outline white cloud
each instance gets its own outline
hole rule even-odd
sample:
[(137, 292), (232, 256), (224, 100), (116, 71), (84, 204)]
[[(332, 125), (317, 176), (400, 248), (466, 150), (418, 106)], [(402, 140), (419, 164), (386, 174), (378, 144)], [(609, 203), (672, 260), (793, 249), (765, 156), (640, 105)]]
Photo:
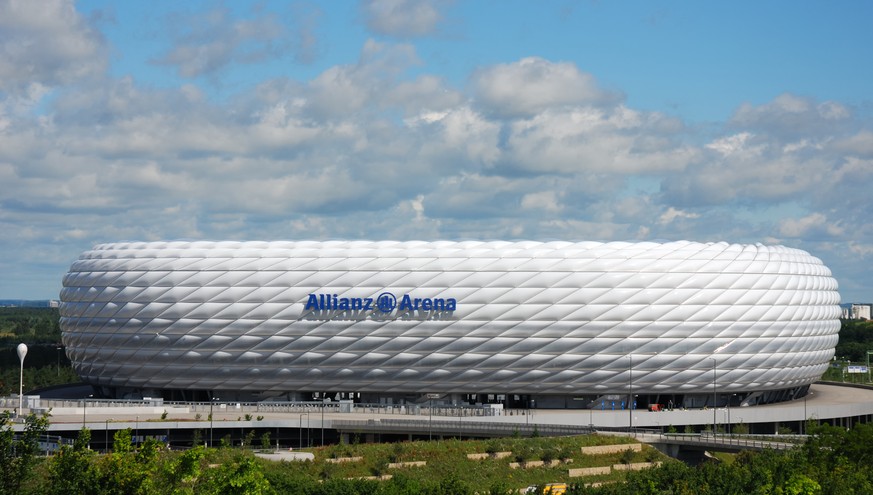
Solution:
[(521, 209), (539, 210), (543, 210), (554, 213), (560, 212), (562, 208), (559, 201), (558, 194), (554, 191), (541, 191), (525, 194), (521, 200)]
[(777, 230), (779, 234), (784, 237), (792, 238), (813, 237), (817, 238), (823, 235), (830, 237), (842, 237), (846, 231), (837, 223), (829, 221), (827, 215), (817, 212), (801, 218), (788, 218), (780, 221)]
[(678, 219), (695, 219), (700, 218), (700, 214), (681, 210), (677, 209), (673, 207), (669, 207), (658, 219), (658, 224), (665, 225), (671, 223)]
[(794, 136), (799, 134), (818, 133), (824, 130), (830, 130), (837, 129), (853, 116), (847, 107), (837, 102), (827, 101), (818, 103), (812, 99), (789, 94), (782, 94), (769, 103), (757, 106), (746, 104), (741, 105), (731, 119), (730, 123), (734, 126), (746, 129), (763, 130), (775, 136)]
[(716, 151), (723, 155), (730, 155), (745, 149), (747, 142), (754, 136), (750, 133), (746, 132), (736, 134), (720, 138), (719, 138), (712, 142), (707, 144), (706, 148)]
[(699, 158), (699, 151), (677, 142), (661, 129), (663, 116), (630, 111), (621, 106), (611, 109), (584, 107), (571, 108), (565, 111), (546, 110), (529, 119), (513, 121), (508, 127), (504, 159), (506, 166), (531, 172), (568, 174), (590, 172), (623, 174), (630, 173), (656, 173), (682, 170)]
[(854, 134), (838, 140), (833, 143), (833, 149), (854, 155), (873, 158), (873, 131), (867, 129), (863, 129)]
[(362, 11), (367, 27), (376, 33), (403, 38), (429, 35), (435, 33), (443, 17), (442, 11), (450, 2), (409, 0), (367, 0), (362, 3)]
[(207, 12), (199, 12), (188, 16), (179, 15), (175, 17), (175, 28), (171, 33), (174, 39), (174, 46), (165, 54), (155, 59), (155, 63), (175, 66), (183, 77), (191, 78), (216, 72), (233, 63), (250, 64), (259, 62), (284, 55), (288, 44), (287, 34), (280, 21), (273, 14), (266, 12), (257, 12), (250, 20), (234, 19), (227, 8), (217, 8)]
[(28, 0), (2, 0), (0, 6), (0, 91), (14, 94), (31, 93), (38, 87), (51, 87), (70, 84), (102, 74), (106, 66), (106, 50), (102, 37), (77, 13), (72, 0), (48, 0), (35, 2)]
[(873, 243), (861, 243), (853, 241), (848, 243), (849, 249), (852, 253), (864, 258), (873, 256)]
[(473, 90), (477, 101), (487, 113), (505, 117), (531, 117), (551, 108), (571, 106), (613, 104), (619, 101), (619, 97), (615, 94), (600, 89), (591, 75), (580, 71), (573, 63), (557, 63), (535, 57), (529, 57), (516, 62), (481, 68), (472, 77)]

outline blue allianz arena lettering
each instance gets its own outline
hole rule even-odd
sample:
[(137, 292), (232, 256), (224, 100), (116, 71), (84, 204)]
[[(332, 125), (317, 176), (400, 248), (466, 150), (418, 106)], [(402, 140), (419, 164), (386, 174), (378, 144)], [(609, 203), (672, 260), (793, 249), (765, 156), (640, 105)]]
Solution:
[(355, 310), (372, 311), (374, 299), (370, 297), (364, 298), (341, 298), (336, 294), (310, 294), (305, 307), (305, 311), (312, 311), (317, 310), (321, 311), (328, 310)]
[(302, 319), (319, 320), (360, 320), (371, 319), (380, 320), (403, 319), (436, 320), (454, 319), (454, 313), (457, 309), (457, 300), (453, 298), (423, 298), (408, 294), (404, 294), (399, 300), (389, 292), (384, 292), (375, 297), (341, 297), (337, 294), (323, 293), (309, 293), (304, 308)]

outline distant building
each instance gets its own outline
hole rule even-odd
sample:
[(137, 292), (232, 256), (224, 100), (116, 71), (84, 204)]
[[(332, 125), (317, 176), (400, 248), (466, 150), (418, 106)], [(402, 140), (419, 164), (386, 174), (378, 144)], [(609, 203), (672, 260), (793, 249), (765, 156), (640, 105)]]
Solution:
[(0, 307), (38, 308), (59, 308), (61, 302), (57, 300), (32, 300), (10, 299), (0, 299)]
[(866, 320), (871, 320), (871, 304), (853, 304), (848, 307), (844, 307), (842, 312), (843, 314), (842, 319)]

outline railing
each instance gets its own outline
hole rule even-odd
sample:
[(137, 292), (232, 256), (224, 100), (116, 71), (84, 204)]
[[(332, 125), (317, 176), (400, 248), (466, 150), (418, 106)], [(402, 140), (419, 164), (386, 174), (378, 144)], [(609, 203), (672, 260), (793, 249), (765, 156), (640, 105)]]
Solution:
[(701, 445), (734, 446), (739, 448), (760, 450), (767, 449), (786, 450), (797, 446), (805, 441), (806, 437), (801, 435), (784, 435), (776, 436), (756, 435), (720, 434), (716, 435), (706, 434), (661, 433), (657, 435), (660, 442), (684, 445)]
[[(104, 399), (96, 398), (74, 399), (49, 399), (39, 398), (39, 409), (53, 409), (85, 406), (90, 407), (183, 407), (194, 413), (225, 413), (230, 412), (243, 414), (278, 413), (294, 414), (307, 413), (353, 413), (404, 416), (480, 417), (493, 416), (497, 414), (514, 415), (530, 414), (525, 410), (505, 410), (501, 413), (487, 406), (468, 405), (456, 406), (433, 406), (414, 404), (395, 405), (356, 403), (337, 401), (324, 402), (318, 401), (267, 402), (219, 401), (212, 402), (206, 401), (194, 402), (166, 401), (162, 399)], [(18, 409), (19, 397), (0, 397), (0, 409)], [(23, 406), (28, 407), (26, 399)]]
[(543, 436), (560, 436), (584, 434), (594, 432), (591, 428), (586, 426), (503, 423), (474, 421), (466, 422), (460, 420), (456, 421), (436, 420), (404, 420), (383, 419), (379, 420), (332, 420), (332, 428), (340, 431), (364, 433), (369, 432), (414, 432), (418, 434), (434, 433), (439, 434), (454, 434), (507, 436), (516, 435), (529, 436), (536, 434)]

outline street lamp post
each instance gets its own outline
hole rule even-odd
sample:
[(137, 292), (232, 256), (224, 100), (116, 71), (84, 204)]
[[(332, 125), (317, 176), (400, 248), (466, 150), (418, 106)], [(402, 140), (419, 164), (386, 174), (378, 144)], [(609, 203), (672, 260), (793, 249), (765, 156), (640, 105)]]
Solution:
[(458, 433), (459, 431), (458, 439), (462, 441), (462, 418), (464, 410), (463, 409), (463, 405), (460, 405), (458, 409)]
[(628, 399), (629, 421), (629, 431), (632, 430), (633, 410), (633, 397), (632, 374), (632, 355), (630, 354), (628, 355), (629, 361), (629, 392)]
[(324, 398), (322, 398), (321, 409), (321, 445), (323, 448), (324, 444), (324, 410), (326, 406), (328, 399)]
[[(309, 412), (299, 413), (299, 420), (298, 424), (299, 432), (299, 448), (303, 448), (302, 435), (302, 417), (305, 415), (307, 418), (307, 425), (308, 427), (310, 422), (309, 419)], [(308, 444), (309, 437), (308, 430), (307, 433), (307, 442)]]
[(60, 353), (61, 347), (57, 346), (59, 347), (56, 347), (57, 355), (57, 375), (59, 378), (59, 371)]
[(730, 435), (731, 431), (731, 427), (732, 425), (730, 415), (730, 408), (731, 402), (736, 395), (737, 394), (731, 394), (730, 398), (728, 399), (727, 406), (727, 434)]
[(717, 407), (717, 392), (716, 394), (717, 386), (716, 382), (717, 378), (717, 362), (715, 358), (710, 358), (713, 362), (713, 435), (715, 438), (717, 431), (717, 419), (716, 415)]
[(802, 434), (806, 434), (808, 418), (807, 409), (807, 399), (810, 394), (811, 394), (808, 389), (807, 392), (804, 396), (804, 418), (801, 427), (801, 432)]
[(93, 394), (89, 394), (87, 397), (83, 398), (83, 424), (82, 429), (86, 428), (86, 421), (87, 401), (88, 399), (93, 397)]
[(20, 417), (23, 413), (23, 366), (24, 360), (28, 350), (27, 345), (21, 342), (17, 347), (17, 352), (20, 362), (20, 376), (19, 399), (19, 405), (18, 414)]
[(214, 447), (213, 434), (213, 425), (214, 419), (213, 415), (214, 409), (213, 407), (216, 401), (221, 400), (217, 397), (212, 397), (210, 401), (210, 413), (209, 417), (210, 421), (210, 434), (209, 441), (210, 447)]

